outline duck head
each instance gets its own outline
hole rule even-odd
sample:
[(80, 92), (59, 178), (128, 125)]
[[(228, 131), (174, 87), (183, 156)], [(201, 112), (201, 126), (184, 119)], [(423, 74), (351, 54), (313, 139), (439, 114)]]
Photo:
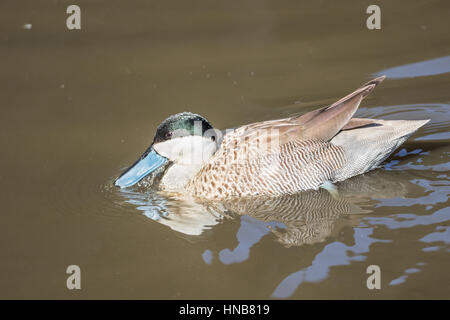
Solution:
[(218, 138), (219, 131), (215, 130), (205, 118), (197, 114), (185, 112), (171, 116), (162, 122), (158, 127), (152, 143), (144, 153), (133, 165), (120, 175), (118, 179), (114, 182), (115, 186), (122, 188), (133, 186), (147, 176), (159, 168), (165, 166), (169, 166), (164, 172), (161, 182), (169, 189), (174, 189), (181, 188), (199, 171), (202, 166), (217, 150)]

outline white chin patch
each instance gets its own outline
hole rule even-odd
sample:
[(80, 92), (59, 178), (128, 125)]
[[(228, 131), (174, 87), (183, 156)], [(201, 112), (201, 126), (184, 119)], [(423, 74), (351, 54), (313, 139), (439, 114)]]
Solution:
[(216, 143), (209, 138), (198, 136), (185, 136), (187, 137), (176, 138), (155, 144), (153, 147), (157, 153), (178, 164), (187, 165), (197, 165), (202, 164), (208, 160), (216, 151)]

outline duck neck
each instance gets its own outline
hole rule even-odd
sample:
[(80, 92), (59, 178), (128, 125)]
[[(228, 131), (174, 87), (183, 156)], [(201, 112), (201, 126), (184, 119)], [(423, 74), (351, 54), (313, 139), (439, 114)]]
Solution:
[(167, 169), (165, 173), (160, 182), (160, 186), (163, 190), (172, 191), (182, 191), (186, 186), (189, 181), (198, 173), (202, 166), (202, 164), (190, 164), (190, 165), (174, 163)]
[(199, 136), (188, 136), (169, 140), (154, 146), (154, 149), (161, 155), (171, 160), (171, 164), (165, 172), (160, 182), (160, 186), (163, 190), (176, 191), (184, 188), (188, 183), (199, 171), (208, 160), (213, 156), (217, 149), (217, 145), (212, 139)]

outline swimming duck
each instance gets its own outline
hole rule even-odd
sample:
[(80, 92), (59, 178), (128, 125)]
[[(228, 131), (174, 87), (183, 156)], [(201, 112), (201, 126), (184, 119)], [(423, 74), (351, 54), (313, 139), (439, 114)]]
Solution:
[(417, 129), (425, 124), (430, 120), (386, 120), (355, 118), (353, 116), (361, 102), (385, 77), (383, 76), (372, 80), (333, 104), (307, 113), (282, 119), (259, 122), (242, 126), (224, 133), (216, 129), (202, 116), (187, 112), (177, 114), (169, 117), (160, 124), (150, 146), (138, 160), (115, 181), (115, 185), (121, 188), (133, 186), (152, 173), (158, 172), (160, 190), (176, 192), (186, 192), (197, 198), (208, 200), (221, 200), (239, 197), (270, 196), (279, 196), (297, 193), (304, 190), (333, 187), (333, 183), (345, 180), (376, 168)]

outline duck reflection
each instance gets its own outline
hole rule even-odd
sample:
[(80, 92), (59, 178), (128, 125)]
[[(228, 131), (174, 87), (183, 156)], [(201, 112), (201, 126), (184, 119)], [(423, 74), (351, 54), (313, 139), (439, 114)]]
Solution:
[(126, 190), (120, 190), (121, 195), (125, 198), (125, 202), (129, 203), (135, 206), (137, 210), (141, 211), (143, 215), (157, 222), (167, 226), (173, 230), (188, 235), (197, 236), (201, 235), (204, 231), (219, 223), (223, 219), (224, 215), (210, 209), (188, 198), (179, 197), (175, 195), (166, 194), (158, 192), (145, 192)]
[(127, 202), (133, 205), (147, 217), (169, 227), (173, 230), (190, 236), (199, 236), (225, 219), (240, 220), (240, 227), (237, 234), (239, 245), (233, 250), (226, 249), (221, 251), (219, 257), (223, 263), (231, 263), (245, 260), (248, 256), (249, 249), (265, 235), (272, 233), (277, 241), (287, 247), (318, 243), (323, 242), (327, 237), (336, 236), (344, 226), (354, 226), (359, 224), (358, 216), (371, 212), (376, 199), (402, 197), (415, 185), (406, 181), (401, 181), (394, 172), (378, 171), (359, 176), (337, 185), (338, 194), (334, 195), (323, 189), (298, 193), (294, 195), (275, 198), (243, 198), (225, 201), (219, 203), (209, 202), (200, 203), (191, 198), (175, 194), (171, 194), (154, 191), (131, 190), (120, 190), (121, 194)]

